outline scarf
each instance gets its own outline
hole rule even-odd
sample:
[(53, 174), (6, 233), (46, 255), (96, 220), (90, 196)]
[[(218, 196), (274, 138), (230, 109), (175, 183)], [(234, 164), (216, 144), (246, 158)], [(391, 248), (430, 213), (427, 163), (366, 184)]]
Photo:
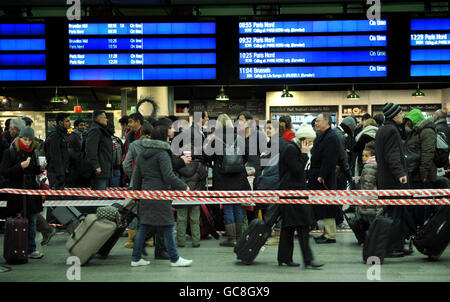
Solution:
[(19, 143), (19, 145), (20, 149), (24, 151), (24, 152), (31, 153), (33, 150), (33, 144), (30, 144), (28, 147), (24, 145), (20, 139), (18, 139)]

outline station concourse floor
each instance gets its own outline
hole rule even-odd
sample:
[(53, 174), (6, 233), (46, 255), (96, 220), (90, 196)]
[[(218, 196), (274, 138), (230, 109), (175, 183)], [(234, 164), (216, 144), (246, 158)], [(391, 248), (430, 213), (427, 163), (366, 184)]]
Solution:
[[(135, 268), (130, 266), (132, 250), (122, 246), (128, 238), (122, 237), (112, 250), (108, 259), (93, 258), (86, 266), (81, 266), (80, 281), (69, 281), (66, 276), (69, 266), (66, 262), (69, 255), (64, 246), (69, 235), (61, 232), (54, 236), (48, 246), (41, 247), (39, 243), (41, 238), (39, 232), (37, 237), (38, 249), (46, 255), (40, 260), (30, 259), (28, 264), (20, 265), (9, 265), (1, 258), (0, 265), (11, 267), (12, 271), (0, 274), (0, 282), (381, 282), (450, 282), (450, 248), (446, 249), (438, 262), (431, 262), (423, 255), (415, 249), (413, 255), (400, 258), (386, 258), (380, 269), (380, 281), (367, 280), (367, 272), (371, 265), (363, 264), (362, 249), (357, 243), (352, 231), (337, 233), (337, 243), (317, 245), (311, 237), (310, 243), (316, 258), (326, 264), (322, 270), (307, 270), (297, 267), (277, 266), (277, 246), (267, 246), (261, 251), (252, 265), (246, 265), (237, 261), (232, 248), (219, 246), (220, 241), (212, 238), (202, 240), (200, 248), (192, 248), (190, 238), (186, 239), (186, 247), (177, 249), (181, 257), (193, 260), (193, 266), (185, 268), (172, 268), (167, 260), (154, 260), (154, 247), (147, 247), (148, 256), (144, 258), (151, 261), (151, 265)], [(300, 248), (296, 237), (294, 244), (294, 262), (302, 263)], [(3, 235), (0, 235), (0, 246), (3, 246)], [(311, 236), (321, 235), (311, 233)]]

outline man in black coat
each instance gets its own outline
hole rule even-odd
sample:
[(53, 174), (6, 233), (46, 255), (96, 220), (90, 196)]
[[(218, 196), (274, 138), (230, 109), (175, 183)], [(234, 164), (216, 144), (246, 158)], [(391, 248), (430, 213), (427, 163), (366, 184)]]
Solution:
[(447, 120), (447, 114), (444, 110), (440, 109), (435, 112), (433, 117), (434, 123), (436, 126), (436, 130), (445, 133), (445, 134), (447, 138), (447, 143), (449, 142), (450, 136), (450, 128), (448, 127)]
[[(403, 114), (399, 105), (388, 102), (384, 105), (383, 112), (385, 117), (385, 121), (376, 134), (375, 141), (377, 168), (377, 183), (378, 189), (409, 189), (408, 172), (399, 127), (403, 121)], [(405, 237), (405, 228), (404, 224), (406, 212), (404, 206), (387, 206), (385, 210), (388, 216), (395, 220), (392, 227), (391, 238), (387, 253), (387, 257), (400, 257), (406, 254), (403, 248)]]
[(47, 168), (47, 173), (51, 189), (64, 189), (66, 184), (66, 180), (69, 170), (69, 156), (67, 142), (67, 131), (71, 126), (69, 113), (58, 113), (56, 117), (56, 126), (46, 139), (45, 144), (45, 154), (48, 165)]
[(93, 190), (106, 190), (108, 181), (112, 176), (113, 168), (112, 164), (113, 158), (113, 145), (111, 137), (112, 134), (107, 130), (107, 118), (104, 111), (94, 111), (93, 118), (94, 120), (87, 134), (86, 141), (86, 157), (91, 167), (95, 172), (93, 183)]
[[(331, 115), (326, 113), (321, 113), (317, 118), (315, 122), (315, 128), (322, 133), (316, 140), (313, 145), (309, 177), (309, 188), (313, 190), (325, 190), (323, 189), (333, 190), (337, 190), (336, 177), (336, 168), (338, 161), (339, 152), (335, 152), (340, 149), (340, 141), (335, 131), (331, 127)], [(315, 205), (314, 208), (315, 215), (317, 220), (323, 220), (325, 229), (324, 234), (316, 239), (316, 243), (320, 244), (325, 243), (336, 243), (336, 223), (335, 218), (338, 213), (337, 205), (326, 206), (322, 205)]]

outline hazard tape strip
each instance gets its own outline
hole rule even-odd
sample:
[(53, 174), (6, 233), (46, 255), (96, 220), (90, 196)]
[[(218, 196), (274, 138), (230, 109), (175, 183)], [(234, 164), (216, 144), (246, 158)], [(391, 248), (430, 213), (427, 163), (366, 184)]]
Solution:
[[(291, 191), (157, 191), (103, 190), (93, 190), (82, 188), (59, 190), (41, 190), (11, 189), (7, 188), (5, 189), (0, 189), (0, 193), (4, 193), (28, 195), (67, 196), (80, 196), (118, 198), (151, 199), (164, 200), (179, 200), (188, 202), (217, 203), (261, 203), (268, 204), (272, 203), (281, 204), (308, 204), (331, 205), (335, 204), (362, 205), (449, 205), (450, 189), (416, 190), (386, 190), (348, 191), (344, 190), (326, 191), (301, 190)], [(376, 199), (380, 197), (390, 197), (386, 199)], [(367, 199), (367, 197), (375, 197), (372, 199)]]

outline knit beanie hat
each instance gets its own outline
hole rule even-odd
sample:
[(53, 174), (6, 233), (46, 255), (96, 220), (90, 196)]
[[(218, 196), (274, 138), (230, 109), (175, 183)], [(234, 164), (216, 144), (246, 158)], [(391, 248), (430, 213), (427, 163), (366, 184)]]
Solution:
[(313, 128), (309, 125), (308, 125), (300, 128), (300, 129), (296, 131), (295, 136), (298, 139), (304, 138), (308, 138), (315, 139), (316, 137), (316, 133)]
[(356, 122), (354, 118), (350, 116), (348, 116), (343, 119), (342, 124), (343, 124), (349, 127), (352, 131), (354, 130), (356, 126)]
[(27, 126), (23, 128), (22, 128), (19, 134), (19, 137), (34, 139), (34, 131), (31, 127)]
[(389, 102), (385, 104), (383, 108), (383, 113), (385, 117), (386, 121), (387, 120), (393, 119), (401, 110), (401, 107), (397, 104), (396, 104)]
[(425, 119), (424, 115), (422, 114), (421, 110), (417, 109), (413, 109), (405, 115), (405, 118), (407, 118), (410, 120), (411, 120), (413, 126), (414, 126), (419, 122)]

